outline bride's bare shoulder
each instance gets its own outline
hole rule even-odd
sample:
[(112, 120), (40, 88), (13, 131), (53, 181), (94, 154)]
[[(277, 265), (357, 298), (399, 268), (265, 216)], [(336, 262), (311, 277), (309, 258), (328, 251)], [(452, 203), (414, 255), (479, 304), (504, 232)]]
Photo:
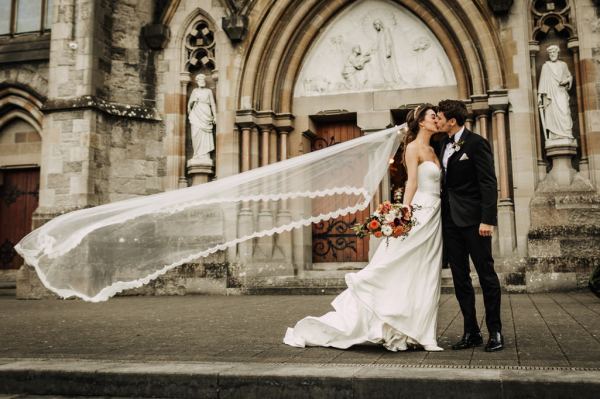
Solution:
[(411, 152), (418, 151), (420, 146), (419, 142), (413, 141), (406, 146), (406, 150), (407, 152)]
[(423, 144), (416, 141), (413, 141), (407, 145), (406, 150), (407, 153), (419, 153), (419, 154), (425, 151), (427, 151), (428, 146)]

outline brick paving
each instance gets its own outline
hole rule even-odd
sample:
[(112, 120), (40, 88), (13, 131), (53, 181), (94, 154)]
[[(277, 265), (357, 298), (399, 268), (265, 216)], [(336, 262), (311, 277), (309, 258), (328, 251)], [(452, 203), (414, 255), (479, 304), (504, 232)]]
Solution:
[[(436, 353), (416, 351), (392, 353), (377, 345), (356, 346), (348, 350), (325, 348), (292, 348), (281, 343), (285, 328), (307, 315), (320, 315), (330, 310), (331, 296), (195, 296), (173, 297), (118, 297), (104, 303), (92, 304), (74, 300), (57, 300), (21, 301), (10, 298), (0, 298), (0, 364), (19, 358), (68, 359), (88, 359), (124, 361), (173, 361), (336, 364), (378, 364), (426, 366), (431, 365), (469, 367), (503, 367), (524, 366), (586, 368), (600, 369), (600, 299), (585, 291), (565, 293), (537, 294), (504, 294), (502, 312), (506, 349), (496, 353), (485, 353), (482, 348), (453, 352), (450, 347), (462, 334), (462, 318), (454, 295), (441, 295), (438, 325), (439, 344), (447, 351)], [(479, 316), (483, 324), (482, 296), (477, 298)]]

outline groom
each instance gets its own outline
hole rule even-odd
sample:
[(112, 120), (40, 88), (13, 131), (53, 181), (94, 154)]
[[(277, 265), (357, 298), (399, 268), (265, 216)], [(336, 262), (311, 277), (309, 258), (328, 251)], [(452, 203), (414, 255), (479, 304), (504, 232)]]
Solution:
[(491, 238), (494, 226), (497, 222), (497, 186), (491, 149), (486, 139), (466, 129), (464, 125), (468, 113), (466, 107), (460, 100), (442, 100), (438, 106), (438, 130), (448, 135), (441, 142), (437, 152), (443, 168), (442, 189), (442, 218), (443, 240), (448, 262), (451, 268), (455, 291), (464, 319), (464, 334), (461, 340), (451, 347), (456, 350), (469, 348), (483, 344), (475, 309), (475, 295), (470, 276), (469, 255), (472, 260), (478, 275), (484, 299), (486, 323), (490, 338), (484, 349), (488, 352), (502, 350), (504, 345), (501, 330), (500, 310), (501, 298), (500, 284), (494, 268), (491, 246)]

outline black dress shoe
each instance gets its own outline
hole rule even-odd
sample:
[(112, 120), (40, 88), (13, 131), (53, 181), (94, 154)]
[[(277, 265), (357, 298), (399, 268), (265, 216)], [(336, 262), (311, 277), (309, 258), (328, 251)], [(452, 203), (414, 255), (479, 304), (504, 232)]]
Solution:
[(478, 333), (465, 333), (460, 341), (453, 345), (452, 348), (454, 350), (459, 350), (466, 349), (482, 345), (483, 343), (483, 339), (481, 333), (477, 332)]
[(492, 332), (494, 333), (490, 333), (490, 336), (488, 341), (485, 347), (485, 351), (488, 352), (493, 352), (502, 350), (504, 347), (504, 340), (502, 335), (501, 332)]

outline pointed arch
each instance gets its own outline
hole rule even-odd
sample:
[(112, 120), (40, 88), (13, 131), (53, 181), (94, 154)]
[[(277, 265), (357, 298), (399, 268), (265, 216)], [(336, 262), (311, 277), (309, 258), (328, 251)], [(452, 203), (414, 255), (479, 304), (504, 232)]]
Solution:
[[(250, 108), (260, 110), (272, 110), (278, 113), (291, 112), (293, 99), (293, 87), (305, 55), (320, 32), (336, 15), (352, 4), (353, 0), (336, 0), (332, 1), (314, 0), (297, 1), (291, 0), (276, 1), (265, 0), (254, 6), (253, 10), (267, 10), (260, 15), (251, 12), (251, 25), (255, 25), (254, 35), (248, 38), (249, 48), (245, 55), (243, 70), (239, 84), (238, 109)], [(486, 94), (489, 90), (505, 89), (502, 47), (494, 28), (492, 18), (485, 9), (475, 2), (464, 0), (393, 0), (399, 5), (404, 7), (421, 19), (435, 35), (450, 58), (457, 81), (460, 96), (467, 99), (473, 96)]]
[(43, 102), (43, 98), (33, 90), (23, 85), (16, 85), (4, 84), (0, 86), (0, 128), (13, 119), (19, 118), (25, 121), (31, 125), (37, 130), (38, 134), (43, 137), (43, 114), (42, 110)]

